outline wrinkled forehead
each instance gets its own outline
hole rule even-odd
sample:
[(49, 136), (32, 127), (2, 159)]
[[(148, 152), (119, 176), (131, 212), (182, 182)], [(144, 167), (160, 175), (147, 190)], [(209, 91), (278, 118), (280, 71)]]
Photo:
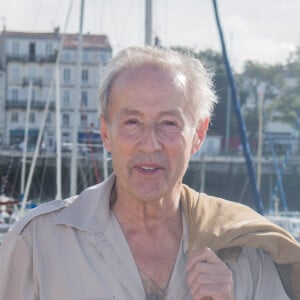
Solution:
[[(178, 97), (182, 98), (183, 110), (193, 121), (194, 119), (194, 115), (189, 98), (187, 94), (187, 78), (183, 73), (176, 70), (168, 69), (154, 66), (147, 66), (128, 68), (120, 72), (115, 78), (112, 83), (109, 94), (109, 110), (111, 109), (115, 99), (121, 96), (125, 102), (126, 96), (132, 97), (136, 97), (142, 93), (145, 96), (139, 99), (147, 99), (147, 95), (151, 94), (155, 91), (156, 95), (161, 95), (165, 94), (167, 98), (176, 99)], [(157, 104), (162, 105), (162, 102), (157, 102)], [(162, 95), (159, 99), (165, 99)]]
[(176, 88), (180, 87), (185, 94), (187, 83), (187, 79), (183, 72), (178, 71), (171, 68), (167, 68), (163, 66), (150, 64), (152, 65), (147, 65), (135, 66), (127, 68), (119, 72), (113, 80), (110, 89), (110, 94), (113, 88), (120, 87), (125, 87), (130, 82), (138, 82), (142, 79), (147, 80), (149, 84), (154, 83), (160, 83), (162, 84), (167, 81), (173, 84), (175, 89)]

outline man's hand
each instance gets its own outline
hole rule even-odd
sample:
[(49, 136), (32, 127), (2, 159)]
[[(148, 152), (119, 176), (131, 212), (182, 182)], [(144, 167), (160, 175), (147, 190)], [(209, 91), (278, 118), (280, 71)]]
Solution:
[(232, 272), (222, 260), (209, 248), (206, 248), (202, 251), (192, 256), (189, 260), (187, 266), (187, 280), (190, 290), (192, 296), (194, 300), (210, 299), (213, 300), (233, 300), (233, 283)]

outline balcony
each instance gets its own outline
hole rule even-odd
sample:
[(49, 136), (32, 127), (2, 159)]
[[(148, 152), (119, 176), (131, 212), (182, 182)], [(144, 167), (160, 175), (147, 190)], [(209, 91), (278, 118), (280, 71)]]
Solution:
[[(11, 109), (19, 109), (26, 110), (27, 106), (27, 100), (7, 100), (5, 104), (5, 106), (6, 110)], [(45, 109), (45, 106), (46, 102), (44, 101), (31, 100), (31, 109), (37, 110), (41, 110)], [(49, 108), (49, 110), (54, 110), (55, 108), (55, 103), (54, 101), (50, 101)]]
[(30, 62), (41, 63), (55, 63), (55, 62), (57, 58), (57, 53), (49, 55), (18, 55), (8, 54), (6, 58), (7, 60), (7, 62), (19, 62), (26, 63)]
[(23, 87), (26, 86), (28, 86), (30, 81), (32, 81), (32, 83), (35, 87), (36, 86), (42, 87), (43, 83), (42, 77), (37, 77), (33, 78), (23, 77), (22, 82)]

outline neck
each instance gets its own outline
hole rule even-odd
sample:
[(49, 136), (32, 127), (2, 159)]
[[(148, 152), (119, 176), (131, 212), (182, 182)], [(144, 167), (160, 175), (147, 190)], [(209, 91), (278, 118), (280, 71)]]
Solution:
[(181, 226), (180, 197), (179, 193), (174, 197), (164, 197), (158, 200), (145, 202), (137, 200), (124, 196), (120, 197), (116, 191), (114, 204), (112, 209), (122, 227), (125, 226), (130, 230), (130, 228), (135, 231), (143, 231), (147, 232), (160, 231), (168, 228), (173, 230)]

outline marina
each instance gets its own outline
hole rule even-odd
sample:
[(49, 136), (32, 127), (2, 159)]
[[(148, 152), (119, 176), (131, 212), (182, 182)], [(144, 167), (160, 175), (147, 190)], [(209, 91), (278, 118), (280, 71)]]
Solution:
[[(66, 33), (72, 4), (70, 4), (62, 32), (59, 27), (54, 27), (52, 32), (15, 32), (4, 29), (1, 35), (4, 52), (1, 58), (3, 79), (0, 83), (4, 88), (0, 92), (1, 137), (7, 141), (0, 148), (1, 196), (7, 200), (0, 200), (0, 232), (3, 237), (11, 226), (31, 205), (35, 206), (51, 200), (65, 198), (78, 193), (85, 188), (103, 181), (112, 171), (109, 154), (104, 150), (99, 133), (98, 107), (97, 100), (98, 84), (105, 66), (113, 54), (113, 49), (108, 35), (84, 33), (84, 1), (81, 1), (79, 16), (79, 27), (76, 34)], [(245, 204), (249, 206), (292, 233), (295, 238), (299, 239), (299, 214), (300, 210), (298, 181), (300, 177), (299, 131), (282, 123), (276, 126), (265, 119), (266, 110), (263, 101), (268, 102), (266, 82), (256, 86), (255, 94), (245, 99), (245, 107), (241, 109), (234, 73), (231, 67), (222, 29), (216, 7), (216, 1), (213, 1), (215, 18), (221, 46), (226, 82), (227, 103), (226, 112), (226, 132), (223, 137), (208, 134), (202, 150), (192, 157), (184, 181), (197, 190)], [(145, 0), (144, 44), (160, 46), (161, 40), (153, 34), (153, 6), (151, 0)], [(252, 97), (256, 97), (255, 101), (258, 117), (258, 124), (254, 145), (250, 145), (249, 137), (250, 133), (246, 130), (244, 112), (249, 102), (253, 101)], [(238, 144), (234, 148), (230, 148), (230, 105), (232, 105), (236, 126)], [(7, 116), (8, 124), (3, 125), (4, 111)], [(279, 199), (276, 210), (274, 206), (274, 197)], [(294, 78), (283, 78), (290, 84)], [(14, 76), (17, 65), (19, 76)], [(255, 150), (252, 158), (251, 147)], [(208, 146), (216, 142), (217, 146)], [(26, 47), (19, 47), (23, 42)], [(271, 97), (279, 97), (280, 93)], [(4, 95), (6, 89), (9, 93)]]

